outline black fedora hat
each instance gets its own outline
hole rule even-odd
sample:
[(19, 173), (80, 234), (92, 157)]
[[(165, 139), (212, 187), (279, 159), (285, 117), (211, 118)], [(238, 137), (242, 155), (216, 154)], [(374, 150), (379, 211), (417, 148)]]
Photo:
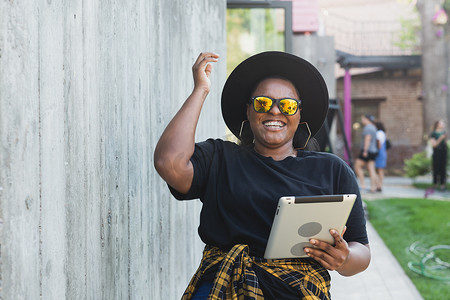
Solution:
[[(234, 135), (241, 140), (240, 134), (242, 122), (247, 120), (246, 110), (246, 106), (249, 101), (256, 84), (267, 77), (278, 76), (286, 79), (292, 82), (299, 92), (299, 96), (302, 102), (301, 118), (300, 122), (307, 122), (313, 137), (320, 129), (326, 117), (328, 111), (329, 101), (327, 88), (324, 79), (316, 68), (309, 62), (297, 56), (283, 52), (275, 51), (269, 51), (257, 54), (248, 58), (239, 64), (229, 76), (223, 88), (221, 101), (222, 115), (227, 126)], [(297, 131), (301, 131), (301, 125)]]

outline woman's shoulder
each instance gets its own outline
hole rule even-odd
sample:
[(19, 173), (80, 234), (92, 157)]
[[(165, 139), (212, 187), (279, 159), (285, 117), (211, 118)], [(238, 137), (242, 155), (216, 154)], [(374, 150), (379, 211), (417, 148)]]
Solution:
[(382, 130), (377, 130), (376, 134), (380, 136), (384, 136), (387, 134)]
[(234, 152), (242, 150), (244, 147), (241, 146), (236, 143), (231, 141), (227, 141), (219, 138), (209, 138), (209, 139), (196, 143), (196, 149), (209, 152), (225, 152), (225, 153), (230, 151)]
[(304, 152), (304, 157), (316, 158), (317, 159), (327, 160), (338, 163), (343, 163), (345, 164), (344, 160), (335, 154), (327, 152), (306, 151), (304, 151)]
[(343, 160), (342, 158), (335, 154), (327, 152), (321, 152), (305, 151), (303, 155), (304, 157), (312, 159), (312, 165), (313, 163), (316, 167), (325, 165), (339, 172), (353, 172), (348, 163)]
[(195, 144), (200, 145), (213, 145), (217, 147), (230, 148), (241, 148), (241, 146), (236, 143), (232, 141), (222, 140), (224, 139), (218, 138), (209, 138), (205, 140), (197, 143)]

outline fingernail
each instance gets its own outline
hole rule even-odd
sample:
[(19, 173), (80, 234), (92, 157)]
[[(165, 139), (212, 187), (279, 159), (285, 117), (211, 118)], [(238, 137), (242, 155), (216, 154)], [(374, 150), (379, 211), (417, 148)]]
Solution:
[(314, 245), (315, 245), (317, 241), (313, 239), (309, 241), (311, 242), (310, 243)]

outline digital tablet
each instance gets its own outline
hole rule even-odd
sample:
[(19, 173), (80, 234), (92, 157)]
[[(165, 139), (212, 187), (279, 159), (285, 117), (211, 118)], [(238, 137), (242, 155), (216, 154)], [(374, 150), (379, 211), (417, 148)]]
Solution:
[(301, 197), (289, 196), (280, 198), (266, 248), (264, 258), (268, 259), (291, 258), (308, 257), (303, 249), (306, 247), (314, 247), (308, 242), (312, 238), (334, 244), (334, 240), (329, 231), (331, 229), (336, 229), (341, 235), (344, 228), (356, 198), (356, 194), (348, 194), (344, 195), (326, 195)]

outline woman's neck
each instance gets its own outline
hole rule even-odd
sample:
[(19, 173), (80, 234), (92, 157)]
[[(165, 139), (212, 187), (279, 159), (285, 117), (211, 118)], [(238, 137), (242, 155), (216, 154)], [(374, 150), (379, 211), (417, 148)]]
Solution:
[(267, 157), (272, 157), (274, 160), (279, 161), (284, 159), (290, 156), (294, 157), (297, 156), (297, 151), (295, 151), (291, 143), (284, 146), (275, 148), (271, 148), (267, 147), (257, 144), (255, 144), (254, 147), (255, 152), (256, 152), (261, 155)]

